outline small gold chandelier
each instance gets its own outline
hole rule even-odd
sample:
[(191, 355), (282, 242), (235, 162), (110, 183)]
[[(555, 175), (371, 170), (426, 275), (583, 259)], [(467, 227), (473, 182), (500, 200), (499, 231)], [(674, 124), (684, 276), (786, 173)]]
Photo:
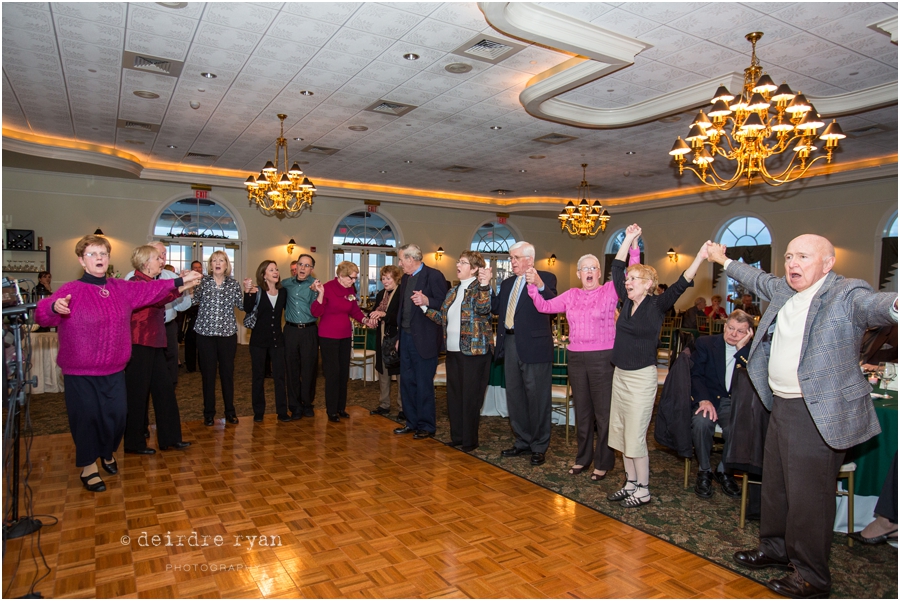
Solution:
[[(801, 93), (794, 94), (786, 83), (776, 86), (768, 74), (764, 74), (755, 51), (757, 41), (763, 36), (763, 32), (753, 32), (744, 36), (752, 45), (751, 65), (744, 72), (743, 90), (738, 97), (732, 96), (724, 86), (720, 86), (711, 102), (713, 106), (706, 115), (702, 109), (693, 122), (686, 140), (690, 146), (679, 137), (669, 154), (674, 156), (681, 176), (686, 169), (696, 174), (703, 184), (723, 190), (730, 190), (744, 177), (750, 186), (756, 177), (774, 187), (800, 179), (815, 162), (824, 158), (829, 164), (840, 139), (846, 138), (836, 121), (832, 121), (817, 139), (825, 141), (825, 154), (808, 160), (816, 150), (815, 141), (818, 129), (824, 126), (815, 109)], [(771, 156), (780, 154), (790, 149), (794, 152), (785, 168), (778, 174), (770, 173), (765, 161)], [(735, 162), (735, 173), (727, 178), (718, 174), (712, 164), (718, 156)], [(697, 167), (685, 166), (685, 156), (692, 152), (694, 156), (691, 162)], [(729, 123), (731, 132), (725, 131)]]
[(587, 164), (582, 164), (583, 172), (583, 178), (579, 187), (578, 195), (581, 199), (577, 206), (570, 200), (558, 216), (561, 224), (561, 230), (566, 231), (571, 235), (586, 237), (593, 237), (598, 233), (605, 230), (610, 217), (609, 213), (603, 208), (600, 202), (596, 200), (591, 204), (589, 200), (590, 186), (586, 180), (586, 170)]
[[(255, 202), (259, 209), (267, 215), (275, 215), (279, 217), (299, 215), (306, 205), (312, 205), (316, 190), (315, 186), (304, 174), (296, 161), (288, 171), (288, 153), (287, 142), (284, 136), (284, 126), (285, 114), (278, 114), (281, 124), (281, 132), (276, 141), (275, 162), (268, 161), (257, 177), (249, 176), (245, 182), (248, 192), (248, 198), (251, 204)], [(283, 148), (283, 171), (278, 173), (279, 158)]]

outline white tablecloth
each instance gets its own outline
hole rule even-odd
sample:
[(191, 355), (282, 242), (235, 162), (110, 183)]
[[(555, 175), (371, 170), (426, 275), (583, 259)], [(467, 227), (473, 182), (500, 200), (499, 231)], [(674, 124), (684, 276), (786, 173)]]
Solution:
[(30, 336), (31, 340), (31, 375), (37, 377), (37, 384), (31, 390), (32, 394), (64, 392), (63, 374), (57, 364), (57, 357), (59, 348), (57, 332), (32, 332)]

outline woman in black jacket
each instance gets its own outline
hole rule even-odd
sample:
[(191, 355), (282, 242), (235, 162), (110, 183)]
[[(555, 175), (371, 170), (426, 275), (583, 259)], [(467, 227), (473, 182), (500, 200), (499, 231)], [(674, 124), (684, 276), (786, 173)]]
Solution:
[[(400, 305), (400, 298), (397, 292), (403, 273), (397, 265), (386, 265), (380, 270), (381, 280), (384, 288), (378, 292), (375, 301), (375, 309), (370, 315), (382, 318), (376, 331), (376, 370), (379, 374), (380, 388), (381, 393), (379, 407), (371, 411), (370, 414), (385, 415), (390, 413), (391, 402), (390, 398), (391, 376), (397, 376), (397, 391), (400, 387), (399, 364), (394, 367), (385, 368), (383, 361), (382, 348), (382, 342), (385, 337), (393, 337), (398, 335), (399, 329), (397, 318)], [(398, 397), (398, 406), (402, 407), (400, 402)]]
[(252, 368), (252, 403), (254, 414), (254, 422), (262, 422), (266, 404), (264, 386), (266, 358), (270, 356), (275, 390), (275, 404), (278, 420), (284, 422), (291, 421), (288, 411), (285, 374), (285, 354), (282, 318), (287, 299), (287, 290), (281, 287), (279, 271), (276, 262), (266, 259), (259, 266), (256, 273), (256, 285), (249, 278), (244, 280), (244, 311), (250, 314), (256, 306), (257, 318), (249, 342)]

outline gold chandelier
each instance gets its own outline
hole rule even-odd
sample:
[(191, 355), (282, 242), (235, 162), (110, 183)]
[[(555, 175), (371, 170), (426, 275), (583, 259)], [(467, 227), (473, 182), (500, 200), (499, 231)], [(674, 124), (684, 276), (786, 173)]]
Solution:
[[(669, 154), (674, 156), (681, 176), (687, 168), (705, 184), (723, 190), (730, 190), (744, 177), (750, 186), (756, 176), (774, 187), (800, 179), (815, 162), (824, 158), (829, 164), (840, 139), (846, 138), (836, 121), (832, 121), (818, 138), (825, 142), (825, 154), (808, 160), (816, 149), (817, 130), (825, 125), (802, 93), (794, 94), (786, 83), (776, 86), (768, 74), (764, 74), (755, 52), (756, 43), (763, 36), (763, 32), (753, 32), (744, 36), (752, 45), (751, 65), (744, 72), (743, 90), (738, 97), (732, 96), (724, 86), (720, 86), (711, 102), (713, 106), (706, 115), (702, 109), (693, 122), (686, 140), (690, 146), (679, 137)], [(769, 171), (765, 160), (789, 150), (794, 153), (783, 170), (775, 174)], [(712, 164), (718, 156), (735, 162), (735, 173), (727, 178), (718, 174)], [(685, 156), (694, 152), (692, 162), (697, 167), (685, 166)]]
[[(288, 149), (283, 129), (286, 114), (278, 114), (281, 124), (281, 132), (276, 141), (275, 162), (268, 161), (257, 177), (249, 176), (245, 182), (250, 203), (256, 203), (259, 209), (268, 215), (275, 215), (279, 217), (298, 215), (308, 205), (312, 205), (316, 190), (315, 186), (304, 174), (296, 161), (288, 171)], [(279, 159), (283, 148), (283, 171), (278, 171)]]
[(561, 230), (566, 231), (571, 235), (586, 237), (593, 237), (598, 233), (605, 230), (610, 217), (609, 213), (603, 208), (600, 202), (596, 200), (591, 204), (589, 200), (590, 186), (586, 180), (586, 170), (587, 164), (582, 164), (583, 172), (583, 178), (579, 186), (578, 195), (581, 199), (577, 207), (573, 201), (569, 201), (558, 217), (561, 223)]

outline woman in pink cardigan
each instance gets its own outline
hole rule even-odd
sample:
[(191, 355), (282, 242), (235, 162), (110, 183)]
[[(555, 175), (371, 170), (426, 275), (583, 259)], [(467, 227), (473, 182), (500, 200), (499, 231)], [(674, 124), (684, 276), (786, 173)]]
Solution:
[(82, 468), (81, 481), (89, 492), (101, 492), (107, 489), (98, 472), (97, 459), (102, 458), (102, 466), (107, 473), (115, 475), (118, 471), (114, 453), (121, 442), (125, 427), (127, 408), (127, 396), (124, 369), (131, 355), (131, 318), (134, 310), (163, 300), (174, 290), (201, 277), (195, 273), (173, 280), (130, 282), (106, 277), (111, 248), (107, 238), (89, 234), (76, 243), (75, 253), (85, 272), (80, 279), (60, 286), (50, 297), (39, 301), (36, 312), (36, 321), (42, 326), (59, 328), (59, 351), (57, 362), (65, 377), (65, 399), (70, 428), (76, 448), (76, 465)]
[[(577, 450), (575, 463), (569, 471), (570, 475), (576, 476), (593, 464), (594, 469), (590, 477), (592, 482), (602, 481), (615, 464), (615, 453), (607, 444), (612, 384), (614, 368), (611, 362), (612, 350), (615, 337), (615, 312), (618, 298), (612, 282), (600, 285), (602, 276), (598, 259), (589, 253), (578, 260), (577, 275), (583, 288), (572, 288), (550, 300), (544, 299), (534, 285), (529, 282), (527, 290), (539, 312), (548, 314), (565, 313), (569, 325), (568, 366), (568, 377), (572, 387), (577, 433)], [(640, 250), (634, 245), (629, 251), (629, 264), (638, 263), (640, 259)]]

